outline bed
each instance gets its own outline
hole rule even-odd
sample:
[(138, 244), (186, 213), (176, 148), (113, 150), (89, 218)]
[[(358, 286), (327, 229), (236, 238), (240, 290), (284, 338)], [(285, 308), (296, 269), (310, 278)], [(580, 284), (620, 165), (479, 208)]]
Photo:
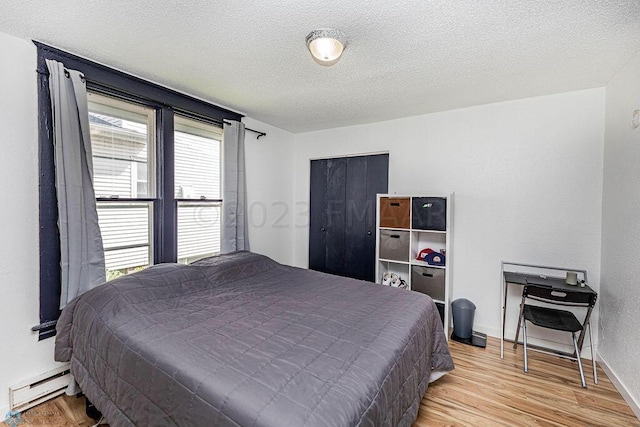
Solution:
[(204, 259), (191, 265), (161, 264), (104, 284), (75, 299), (63, 311), (57, 325), (55, 359), (70, 362), (71, 371), (87, 398), (99, 409), (112, 426), (179, 425), (204, 426), (378, 426), (412, 425), (431, 376), (454, 369), (436, 306), (427, 295), (282, 265), (264, 256), (244, 251)]

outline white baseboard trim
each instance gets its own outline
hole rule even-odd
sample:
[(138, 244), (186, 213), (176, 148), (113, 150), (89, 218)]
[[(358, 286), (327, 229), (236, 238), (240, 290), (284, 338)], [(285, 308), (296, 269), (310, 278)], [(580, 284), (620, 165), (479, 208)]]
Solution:
[[(548, 340), (538, 336), (533, 336), (529, 335), (528, 343), (567, 353), (573, 353), (574, 349), (570, 342), (568, 343), (562, 343), (551, 340)], [(491, 337), (500, 338), (501, 331), (499, 329), (488, 327), (481, 325), (477, 325), (474, 329), (475, 331), (484, 333)], [(587, 336), (581, 352), (581, 358), (584, 359), (591, 360), (591, 352), (588, 343), (588, 336)], [(505, 338), (511, 340), (515, 337), (515, 329), (509, 329), (505, 331)], [(512, 341), (505, 341), (505, 347), (514, 345)], [(597, 341), (594, 345), (594, 350), (597, 360)], [(522, 345), (523, 341), (522, 333), (520, 333), (519, 344)]]
[(602, 357), (598, 352), (596, 355), (598, 362), (603, 370), (627, 403), (630, 407), (638, 419), (640, 420), (640, 402), (633, 397), (627, 388), (621, 380), (616, 374), (606, 361)]
[(500, 338), (500, 334), (501, 332), (499, 328), (494, 328), (482, 325), (474, 325), (474, 331), (475, 331), (487, 334), (490, 337)]

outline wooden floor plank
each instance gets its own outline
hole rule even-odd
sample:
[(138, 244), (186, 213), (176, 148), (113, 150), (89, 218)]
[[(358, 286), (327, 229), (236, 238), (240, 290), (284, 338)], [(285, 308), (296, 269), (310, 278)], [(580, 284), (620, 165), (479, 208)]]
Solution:
[[(594, 385), (590, 361), (584, 363), (588, 389), (582, 389), (576, 363), (565, 359), (538, 353), (531, 353), (529, 374), (523, 373), (522, 346), (515, 350), (506, 345), (504, 359), (500, 358), (499, 340), (490, 338), (486, 350), (453, 342), (449, 343), (456, 366), (456, 370), (430, 385), (421, 403), (418, 417), (413, 427), (453, 426), (640, 426), (639, 421), (602, 370), (598, 367), (599, 385)], [(23, 426), (74, 426), (87, 427), (96, 423), (85, 415), (85, 398), (60, 396), (22, 413)]]
[(544, 426), (640, 426), (639, 421), (602, 370), (598, 367), (598, 386), (593, 383), (591, 361), (583, 360), (588, 389), (582, 389), (576, 362), (550, 355), (533, 352), (529, 355), (529, 374), (523, 372), (523, 358), (522, 345), (515, 349), (506, 345), (504, 359), (500, 358), (499, 340), (489, 337), (487, 349), (482, 349), (450, 341), (450, 347), (457, 367), (454, 371), (430, 386), (422, 402), (415, 427), (438, 425), (461, 425), (476, 426), (481, 425)]

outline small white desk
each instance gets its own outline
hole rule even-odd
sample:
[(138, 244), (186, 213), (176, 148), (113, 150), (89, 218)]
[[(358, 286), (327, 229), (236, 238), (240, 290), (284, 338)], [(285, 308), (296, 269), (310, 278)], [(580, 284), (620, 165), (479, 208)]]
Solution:
[[(521, 267), (557, 272), (560, 276), (564, 276), (567, 271), (576, 272), (582, 275), (582, 279), (588, 283), (586, 270), (580, 269), (555, 267), (521, 263), (509, 262), (502, 261), (501, 264), (500, 286), (501, 290), (501, 349), (500, 354), (502, 359), (504, 356), (505, 327), (506, 317), (508, 285), (510, 283), (524, 286), (526, 283), (526, 276), (533, 276), (535, 273), (524, 273), (513, 271), (514, 268)], [(582, 348), (584, 337), (585, 328), (583, 328), (578, 340), (578, 347)], [(589, 307), (584, 324), (589, 323), (591, 311), (593, 307)], [(587, 286), (578, 289), (584, 289), (585, 292), (596, 292)], [(518, 331), (517, 330), (515, 340), (517, 344)]]

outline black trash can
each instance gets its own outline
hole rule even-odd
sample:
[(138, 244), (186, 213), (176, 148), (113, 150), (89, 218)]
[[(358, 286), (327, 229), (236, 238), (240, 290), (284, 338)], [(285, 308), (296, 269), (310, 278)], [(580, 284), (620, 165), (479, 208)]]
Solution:
[(459, 338), (466, 339), (470, 339), (472, 335), (473, 324), (476, 307), (470, 300), (463, 298), (454, 300), (451, 304), (454, 328), (453, 334)]

